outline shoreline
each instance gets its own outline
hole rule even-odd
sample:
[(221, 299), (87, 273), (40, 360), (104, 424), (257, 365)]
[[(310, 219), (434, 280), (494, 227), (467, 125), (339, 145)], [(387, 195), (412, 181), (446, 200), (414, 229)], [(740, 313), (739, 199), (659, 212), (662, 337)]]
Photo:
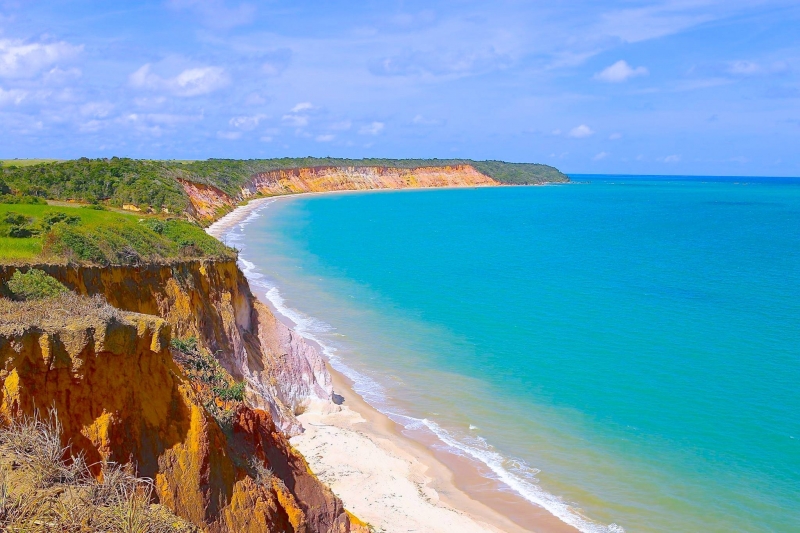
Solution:
[[(353, 382), (326, 362), (336, 394), (342, 397), (343, 403), (335, 410), (310, 409), (298, 417), (307, 431), (290, 440), (307, 460), (311, 469), (342, 499), (348, 509), (381, 532), (402, 531), (427, 531), (433, 533), (465, 532), (495, 532), (518, 533), (533, 531), (545, 533), (574, 533), (580, 531), (514, 492), (509, 492), (502, 482), (481, 475), (471, 460), (431, 448), (431, 444), (403, 434), (403, 427), (365, 401), (353, 388)], [(207, 228), (209, 234), (223, 241), (226, 233), (247, 220), (258, 209), (281, 198), (326, 194), (345, 194), (378, 191), (340, 191), (286, 195), (255, 199), (226, 215)], [(294, 330), (296, 324), (277, 309), (267, 295), (254, 291), (254, 295), (272, 310), (277, 318)], [(480, 487), (480, 500), (470, 495), (468, 487)], [(306, 337), (323, 354), (323, 349), (317, 342)]]

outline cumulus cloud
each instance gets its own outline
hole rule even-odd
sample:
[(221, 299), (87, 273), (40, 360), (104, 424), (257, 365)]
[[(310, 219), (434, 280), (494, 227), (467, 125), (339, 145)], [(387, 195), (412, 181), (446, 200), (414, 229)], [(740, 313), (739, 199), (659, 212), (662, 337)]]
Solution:
[(83, 45), (76, 46), (63, 41), (50, 43), (26, 43), (20, 40), (0, 39), (0, 77), (9, 78), (29, 78), (38, 74), (43, 70), (53, 67), (56, 63), (73, 58), (83, 50)]
[(268, 116), (263, 114), (259, 114), (251, 116), (242, 116), (234, 117), (230, 119), (229, 124), (233, 127), (243, 130), (248, 131), (255, 129), (259, 124), (264, 119), (268, 118)]
[(593, 158), (594, 161), (599, 161), (604, 159), (608, 157), (609, 154), (607, 152), (603, 151), (595, 155)]
[(85, 104), (80, 107), (80, 113), (84, 116), (96, 118), (103, 118), (109, 115), (114, 108), (114, 104), (104, 101), (100, 102), (90, 102)]
[(594, 134), (594, 132), (588, 125), (582, 124), (576, 127), (569, 131), (569, 136), (575, 138), (585, 138), (590, 136)]
[(668, 163), (676, 163), (681, 161), (681, 156), (679, 155), (670, 155), (663, 158), (663, 162)]
[(24, 91), (17, 89), (12, 89), (6, 90), (0, 87), (0, 106), (10, 104), (19, 105), (27, 97), (28, 93)]
[(370, 124), (364, 126), (360, 128), (359, 133), (363, 135), (377, 135), (384, 129), (385, 125), (384, 123), (375, 121)]
[(610, 83), (618, 83), (623, 82), (634, 77), (649, 75), (648, 69), (642, 66), (634, 68), (629, 65), (626, 61), (620, 60), (595, 75), (595, 79)]
[(307, 126), (309, 122), (309, 117), (304, 115), (287, 114), (282, 116), (282, 121), (290, 126), (299, 128)]
[(326, 134), (322, 135), (319, 135), (314, 139), (318, 142), (329, 142), (335, 139), (335, 135), (331, 134)]
[(622, 138), (622, 134), (620, 133), (613, 133), (609, 135), (609, 140), (618, 140)]
[(219, 29), (229, 29), (234, 27), (252, 23), (255, 18), (256, 10), (255, 4), (247, 3), (242, 3), (234, 7), (229, 7), (224, 0), (169, 0), (166, 5), (175, 10), (187, 10), (195, 13), (206, 26)]
[(295, 105), (291, 110), (292, 113), (298, 113), (302, 111), (309, 110), (313, 109), (314, 107), (312, 103), (308, 102), (303, 102)]
[(177, 96), (186, 97), (198, 96), (211, 93), (228, 85), (230, 80), (225, 70), (220, 67), (211, 66), (186, 69), (173, 78), (164, 78), (153, 72), (150, 64), (146, 64), (130, 75), (130, 84), (135, 87), (152, 90), (169, 92)]

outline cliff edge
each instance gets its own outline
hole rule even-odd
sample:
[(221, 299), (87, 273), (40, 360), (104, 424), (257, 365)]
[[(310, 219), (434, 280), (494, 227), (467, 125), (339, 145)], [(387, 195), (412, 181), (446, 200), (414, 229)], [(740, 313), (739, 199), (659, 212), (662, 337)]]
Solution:
[(200, 386), (187, 378), (170, 353), (171, 328), (166, 320), (154, 316), (120, 311), (97, 299), (68, 295), (32, 302), (0, 301), (0, 415), (6, 419), (31, 416), (38, 410), (54, 409), (63, 430), (62, 438), (74, 454), (83, 453), (88, 465), (106, 461), (135, 465), (137, 475), (153, 479), (157, 500), (172, 512), (207, 531), (278, 531), (336, 533), (367, 530), (344, 510), (340, 501), (311, 474), (304, 459), (291, 448), (284, 434), (275, 427), (268, 413), (241, 403), (230, 406), (230, 416), (222, 423), (209, 413), (201, 398)]

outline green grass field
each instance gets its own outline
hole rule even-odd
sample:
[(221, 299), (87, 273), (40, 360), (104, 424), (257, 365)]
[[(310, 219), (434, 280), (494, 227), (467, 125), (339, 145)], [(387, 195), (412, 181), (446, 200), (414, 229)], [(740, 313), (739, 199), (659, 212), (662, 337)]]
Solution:
[(86, 206), (0, 204), (0, 261), (65, 260), (101, 264), (133, 264), (146, 261), (198, 257), (232, 257), (234, 252), (206, 234), (199, 226), (183, 220), (166, 220), (159, 217), (92, 209)]

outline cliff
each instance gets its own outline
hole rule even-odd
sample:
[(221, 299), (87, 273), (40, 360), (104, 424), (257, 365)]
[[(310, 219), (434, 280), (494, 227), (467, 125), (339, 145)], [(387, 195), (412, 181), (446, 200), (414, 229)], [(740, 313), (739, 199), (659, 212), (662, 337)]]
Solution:
[(478, 171), (470, 164), (436, 167), (400, 168), (375, 166), (351, 167), (332, 166), (293, 168), (267, 171), (254, 174), (244, 183), (236, 196), (229, 195), (219, 188), (186, 180), (179, 180), (191, 203), (190, 212), (197, 219), (206, 222), (212, 221), (237, 204), (239, 200), (259, 195), (268, 196), (312, 192), (327, 192), (331, 191), (455, 187), (497, 186), (501, 183)]
[[(51, 275), (77, 294), (89, 296), (102, 295), (113, 307), (126, 311), (160, 316), (170, 325), (177, 338), (197, 337), (201, 347), (210, 352), (235, 379), (247, 381), (248, 403), (254, 407), (268, 411), (278, 428), (292, 436), (303, 430), (293, 414), (311, 401), (331, 404), (332, 386), (324, 361), (316, 349), (274, 317), (272, 313), (252, 295), (248, 283), (233, 259), (227, 260), (191, 260), (169, 263), (153, 263), (141, 266), (109, 266), (46, 264), (34, 266)], [(30, 267), (0, 266), (0, 282), (5, 283), (16, 270), (26, 270)]]
[(85, 454), (87, 465), (103, 461), (135, 464), (138, 476), (153, 478), (157, 500), (171, 511), (208, 531), (264, 532), (269, 531), (340, 533), (365, 530), (345, 512), (340, 501), (310, 473), (304, 459), (292, 450), (285, 436), (274, 426), (268, 413), (239, 404), (233, 411), (228, 427), (223, 427), (205, 408), (196, 388), (175, 363), (169, 350), (170, 326), (163, 318), (115, 310), (102, 302), (69, 295), (53, 300), (0, 304), (0, 415), (10, 418), (33, 414), (36, 409), (55, 409), (71, 452)]

